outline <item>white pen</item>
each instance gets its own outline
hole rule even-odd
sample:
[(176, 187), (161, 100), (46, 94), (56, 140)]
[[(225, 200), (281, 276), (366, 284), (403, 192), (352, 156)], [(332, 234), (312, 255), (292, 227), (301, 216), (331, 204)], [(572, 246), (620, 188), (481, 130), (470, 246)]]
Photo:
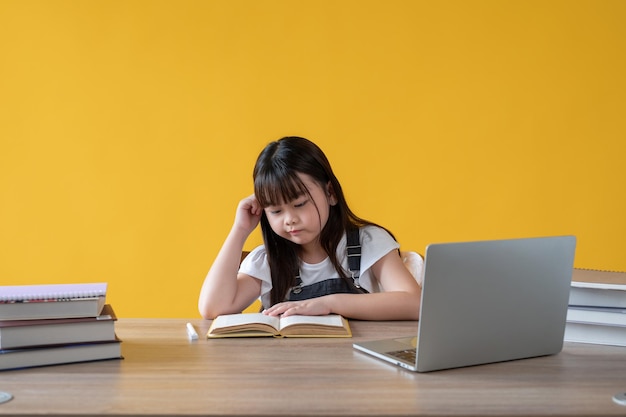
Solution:
[(191, 323), (187, 323), (186, 326), (188, 337), (191, 340), (197, 340), (198, 338), (198, 334), (195, 329), (193, 325)]

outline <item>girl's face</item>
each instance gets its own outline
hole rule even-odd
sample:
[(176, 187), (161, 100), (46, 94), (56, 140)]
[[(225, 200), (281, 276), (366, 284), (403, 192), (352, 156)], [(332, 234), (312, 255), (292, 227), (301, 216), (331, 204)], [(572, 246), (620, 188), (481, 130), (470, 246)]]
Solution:
[(319, 236), (329, 217), (330, 206), (337, 204), (336, 199), (330, 185), (322, 186), (306, 174), (298, 174), (309, 193), (304, 193), (291, 201), (269, 206), (264, 209), (269, 223), (273, 231), (281, 237), (302, 246), (306, 249), (314, 245), (319, 245)]

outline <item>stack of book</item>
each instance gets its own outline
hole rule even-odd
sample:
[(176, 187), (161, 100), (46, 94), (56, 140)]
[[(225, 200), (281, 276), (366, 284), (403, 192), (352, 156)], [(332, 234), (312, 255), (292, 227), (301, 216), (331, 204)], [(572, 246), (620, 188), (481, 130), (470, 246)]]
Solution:
[(121, 358), (120, 340), (116, 337), (114, 325), (116, 317), (111, 305), (105, 303), (107, 287), (107, 283), (91, 283), (87, 284), (66, 284), (11, 286), (0, 286), (0, 370)]
[(626, 346), (626, 272), (614, 272), (578, 269), (574, 269), (564, 339), (565, 341), (622, 346)]

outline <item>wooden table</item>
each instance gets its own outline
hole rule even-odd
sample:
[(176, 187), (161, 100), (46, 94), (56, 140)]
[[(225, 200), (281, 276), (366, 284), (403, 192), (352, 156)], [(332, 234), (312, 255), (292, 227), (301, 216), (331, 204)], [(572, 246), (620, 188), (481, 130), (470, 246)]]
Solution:
[(626, 348), (566, 343), (563, 353), (553, 356), (421, 374), (403, 370), (353, 350), (353, 341), (415, 334), (418, 322), (351, 322), (354, 337), (350, 339), (284, 339), (262, 338), (206, 340), (204, 336), (210, 322), (190, 319), (201, 335), (200, 340), (189, 342), (183, 319), (120, 319), (116, 326), (125, 359), (0, 372), (0, 390), (13, 393), (13, 400), (0, 405), (0, 415), (225, 415), (234, 416), (253, 415), (276, 416), (290, 415), (363, 416), (392, 415), (518, 416), (533, 415), (583, 416), (626, 415), (626, 407), (613, 403), (612, 396), (626, 389)]

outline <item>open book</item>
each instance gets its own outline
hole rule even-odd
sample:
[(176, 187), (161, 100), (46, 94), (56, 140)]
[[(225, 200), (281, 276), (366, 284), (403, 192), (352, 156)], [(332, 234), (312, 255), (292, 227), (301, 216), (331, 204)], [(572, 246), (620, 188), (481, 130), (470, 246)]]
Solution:
[(291, 316), (283, 318), (265, 315), (261, 313), (243, 313), (241, 314), (222, 315), (214, 319), (209, 329), (207, 336), (209, 338), (270, 336), (279, 337), (352, 337), (348, 321), (340, 315), (312, 316)]

